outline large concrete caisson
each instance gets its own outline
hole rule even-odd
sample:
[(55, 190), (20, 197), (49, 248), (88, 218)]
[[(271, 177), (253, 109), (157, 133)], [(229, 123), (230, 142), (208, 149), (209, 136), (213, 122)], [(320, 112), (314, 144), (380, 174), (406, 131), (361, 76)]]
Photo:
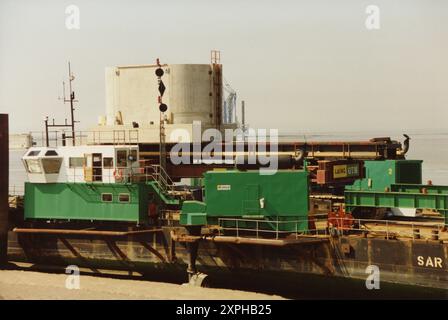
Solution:
[[(158, 98), (160, 96), (158, 78), (154, 73), (159, 66), (155, 65), (132, 65), (130, 66), (119, 66), (106, 68), (106, 117), (100, 115), (98, 125), (91, 129), (96, 133), (87, 139), (96, 140), (99, 136), (101, 143), (117, 143), (116, 136), (110, 133), (120, 131), (119, 140), (134, 143), (157, 143), (161, 140), (159, 130), (161, 117)], [(160, 77), (164, 84), (163, 101), (168, 107), (167, 111), (163, 113), (166, 142), (193, 142), (192, 132), (199, 132), (198, 128), (193, 131), (193, 122), (197, 121), (201, 123), (201, 133), (210, 128), (214, 128), (222, 130), (227, 128), (236, 129), (236, 123), (229, 123), (223, 124), (222, 119), (223, 95), (222, 78), (222, 64), (172, 64), (160, 66), (165, 73)]]
[(210, 65), (202, 64), (178, 64), (169, 66), (170, 79), (169, 82), (170, 91), (169, 104), (171, 105), (172, 121), (175, 124), (182, 124), (193, 123), (193, 121), (199, 121), (206, 125), (213, 124), (215, 115), (213, 104), (213, 96), (212, 69)]
[[(222, 85), (214, 87), (214, 80), (221, 79), (221, 74), (217, 75), (213, 73), (222, 72), (222, 68), (215, 68), (209, 64), (175, 64), (161, 66), (164, 71), (162, 78), (166, 88), (162, 99), (168, 106), (167, 116), (169, 124), (191, 124), (194, 120), (201, 121), (203, 125), (211, 125), (215, 123), (216, 111), (215, 104), (216, 96), (221, 96)], [(120, 112), (123, 125), (129, 125), (136, 121), (141, 126), (160, 123), (160, 116), (157, 100), (159, 95), (157, 78), (155, 75), (156, 65), (137, 65), (135, 66), (120, 66), (106, 68), (106, 99), (107, 125), (115, 125), (117, 116)]]

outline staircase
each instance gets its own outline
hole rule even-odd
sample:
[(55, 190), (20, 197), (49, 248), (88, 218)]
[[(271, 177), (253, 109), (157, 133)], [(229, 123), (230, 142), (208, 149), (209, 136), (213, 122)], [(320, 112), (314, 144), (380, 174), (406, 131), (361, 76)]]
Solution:
[(174, 184), (172, 180), (162, 166), (158, 165), (151, 165), (145, 168), (147, 180), (147, 183), (152, 186), (154, 190), (159, 196), (166, 204), (178, 204), (182, 201), (189, 200), (193, 200), (193, 197), (191, 191), (186, 189), (182, 190), (176, 190)]

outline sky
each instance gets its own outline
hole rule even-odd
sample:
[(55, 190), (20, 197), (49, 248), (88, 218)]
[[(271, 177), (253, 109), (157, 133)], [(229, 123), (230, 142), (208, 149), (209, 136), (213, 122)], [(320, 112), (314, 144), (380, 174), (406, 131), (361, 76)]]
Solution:
[[(106, 66), (137, 64), (153, 64), (158, 57), (164, 64), (209, 63), (211, 49), (220, 49), (225, 78), (237, 92), (238, 101), (245, 100), (247, 122), (254, 128), (274, 128), (299, 132), (328, 132), (400, 130), (448, 130), (448, 1), (444, 0), (315, 0), (311, 1), (287, 0), (195, 0), (131, 1), (80, 0), (62, 1), (0, 0), (0, 113), (10, 113), (10, 131), (16, 133), (42, 130), (44, 116), (49, 115), (61, 121), (69, 116), (69, 108), (57, 98), (62, 95), (62, 82), (67, 76), (67, 62), (70, 61), (76, 77), (74, 84), (79, 104), (75, 114), (80, 121), (79, 128), (86, 129), (96, 124), (99, 115), (105, 114), (104, 70)], [(80, 30), (66, 29), (66, 8), (74, 4), (80, 9)], [(376, 5), (380, 10), (380, 29), (370, 30), (364, 25), (369, 15), (366, 11), (368, 5)]]

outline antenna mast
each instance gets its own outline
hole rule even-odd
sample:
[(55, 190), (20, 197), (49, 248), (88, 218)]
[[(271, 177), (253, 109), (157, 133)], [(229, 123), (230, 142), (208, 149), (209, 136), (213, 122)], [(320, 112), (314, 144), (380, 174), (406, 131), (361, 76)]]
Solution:
[(69, 90), (69, 99), (66, 99), (65, 91), (65, 81), (63, 81), (63, 100), (64, 104), (70, 101), (70, 108), (71, 120), (68, 124), (66, 118), (64, 124), (56, 124), (54, 118), (52, 119), (52, 123), (49, 124), (48, 120), (48, 116), (44, 119), (45, 124), (46, 142), (46, 146), (49, 147), (49, 128), (58, 127), (67, 128), (71, 128), (71, 136), (66, 136), (65, 133), (62, 133), (62, 145), (65, 146), (67, 137), (72, 139), (72, 145), (75, 146), (75, 122), (79, 122), (74, 120), (74, 103), (79, 101), (75, 99), (75, 93), (72, 89), (72, 82), (75, 78), (71, 70), (71, 66), (69, 61), (68, 66)]

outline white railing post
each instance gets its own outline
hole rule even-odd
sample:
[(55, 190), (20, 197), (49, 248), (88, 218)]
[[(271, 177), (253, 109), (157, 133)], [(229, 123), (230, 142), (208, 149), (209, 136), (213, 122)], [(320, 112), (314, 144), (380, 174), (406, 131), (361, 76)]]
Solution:
[(236, 225), (237, 237), (239, 237), (239, 232), (238, 219), (236, 221)]
[(389, 227), (388, 220), (386, 220), (386, 237), (388, 241), (389, 239)]
[(257, 219), (256, 224), (256, 236), (258, 240), (259, 237), (259, 222)]

